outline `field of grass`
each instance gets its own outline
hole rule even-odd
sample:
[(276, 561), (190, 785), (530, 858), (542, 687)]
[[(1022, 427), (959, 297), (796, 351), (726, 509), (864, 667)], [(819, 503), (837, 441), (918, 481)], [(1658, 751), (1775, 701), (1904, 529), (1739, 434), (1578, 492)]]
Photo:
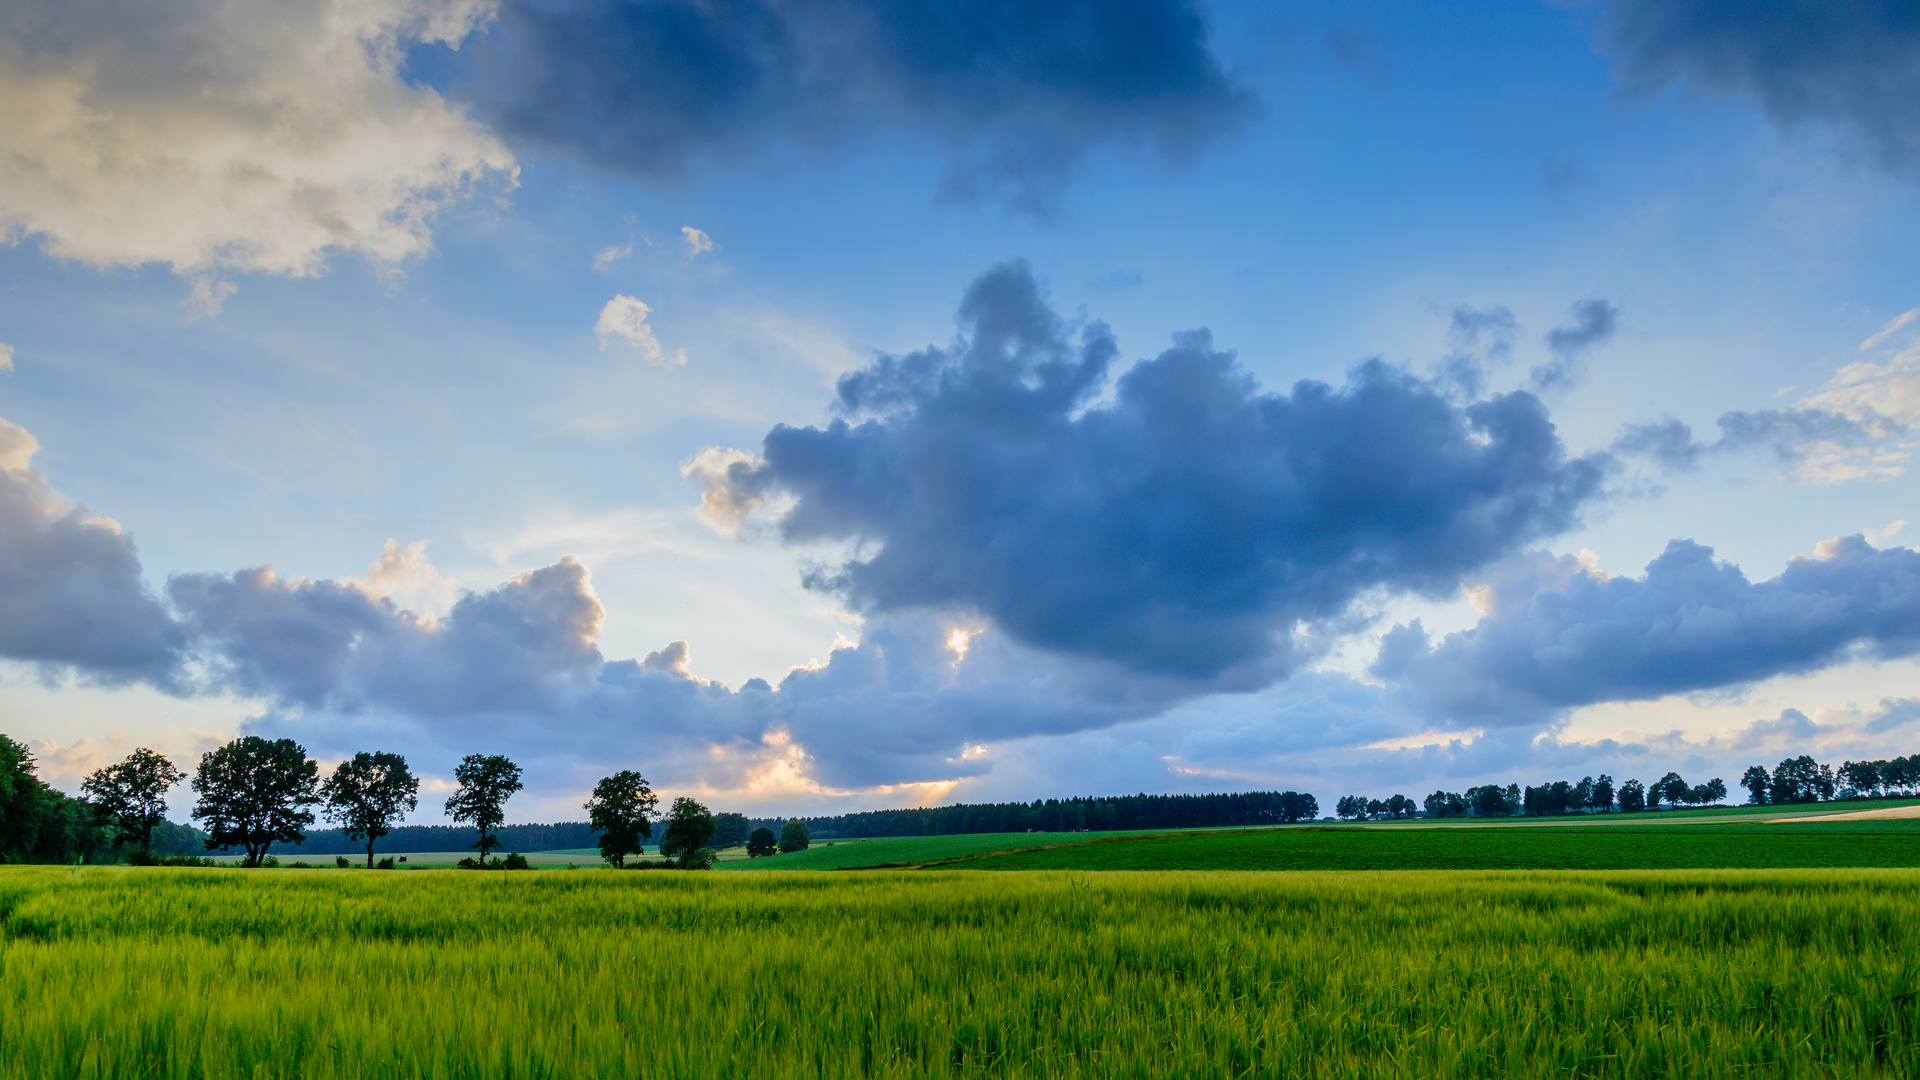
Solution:
[(1893, 1077), (1920, 1074), (1920, 874), (1912, 871), (1292, 874), (809, 874), (413, 873), (3, 868), (0, 883), (0, 1078), (213, 1077), (1222, 1077)]
[(721, 869), (738, 871), (831, 870), (911, 865), (1057, 842), (1064, 836), (1083, 836), (1077, 834), (987, 833), (923, 837), (895, 837), (819, 842), (802, 851), (781, 854), (760, 859), (720, 864)]
[(1920, 820), (1791, 824), (1731, 823), (1713, 828), (1641, 826), (1600, 829), (1578, 827), (1388, 828), (1329, 827), (1176, 833), (1086, 841), (968, 858), (952, 864), (974, 870), (1234, 870), (1619, 869), (1881, 867), (1920, 867)]

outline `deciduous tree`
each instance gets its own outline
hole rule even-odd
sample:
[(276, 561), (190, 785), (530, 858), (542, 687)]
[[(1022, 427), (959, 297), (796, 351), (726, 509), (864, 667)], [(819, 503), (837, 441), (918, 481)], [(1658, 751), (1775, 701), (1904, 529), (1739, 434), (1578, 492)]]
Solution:
[(1637, 779), (1630, 779), (1621, 785), (1618, 798), (1619, 810), (1624, 813), (1637, 813), (1646, 809), (1646, 790)]
[(810, 842), (810, 829), (804, 820), (794, 819), (785, 822), (781, 830), (778, 843), (781, 851), (788, 853), (807, 849)]
[(703, 868), (711, 855), (707, 845), (715, 830), (716, 825), (713, 815), (704, 805), (689, 797), (677, 797), (669, 813), (660, 847), (662, 856), (677, 856), (680, 866), (687, 869)]
[(588, 811), (591, 828), (599, 835), (598, 845), (603, 858), (616, 868), (624, 867), (624, 858), (641, 853), (646, 839), (652, 836), (652, 819), (659, 799), (638, 771), (624, 770), (599, 781), (584, 807)]
[(373, 868), (375, 841), (389, 833), (393, 825), (417, 806), (418, 778), (412, 775), (403, 756), (384, 752), (358, 752), (353, 759), (341, 763), (320, 787), (326, 818), (340, 825), (348, 838), (366, 841), (367, 868)]
[(87, 777), (81, 785), (83, 793), (98, 811), (113, 821), (117, 830), (115, 844), (138, 840), (141, 853), (151, 855), (153, 829), (166, 818), (166, 793), (185, 778), (185, 774), (163, 755), (146, 748), (138, 748), (122, 761), (99, 769)]
[(761, 826), (753, 830), (747, 841), (747, 852), (750, 858), (768, 857), (778, 853), (778, 841), (770, 827)]
[(316, 791), (318, 767), (299, 744), (290, 739), (271, 740), (246, 735), (204, 755), (190, 785), (199, 797), (192, 815), (203, 822), (210, 834), (204, 844), (210, 850), (237, 846), (245, 850), (245, 866), (259, 866), (274, 841), (299, 843), (315, 817), (307, 808), (320, 800)]
[(1749, 791), (1749, 805), (1765, 805), (1770, 801), (1771, 789), (1771, 777), (1767, 769), (1759, 765), (1753, 765), (1742, 774), (1741, 785)]
[(479, 849), (479, 861), (484, 867), (488, 852), (500, 844), (495, 832), (504, 822), (504, 805), (511, 796), (522, 788), (520, 768), (504, 756), (472, 754), (464, 758), (453, 772), (460, 789), (446, 802), (446, 814), (454, 821), (472, 824), (479, 832), (479, 839), (474, 846)]

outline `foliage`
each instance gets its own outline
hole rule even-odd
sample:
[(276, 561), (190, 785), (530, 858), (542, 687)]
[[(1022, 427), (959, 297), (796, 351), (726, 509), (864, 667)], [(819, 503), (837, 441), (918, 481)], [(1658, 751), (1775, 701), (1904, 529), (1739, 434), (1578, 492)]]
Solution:
[(794, 819), (786, 822), (782, 827), (778, 841), (779, 850), (784, 853), (791, 853), (807, 849), (811, 840), (809, 827), (804, 820)]
[(1636, 779), (1630, 779), (1621, 786), (1618, 799), (1619, 810), (1623, 813), (1635, 813), (1644, 811), (1647, 807), (1647, 793), (1641, 782)]
[(190, 786), (200, 796), (192, 815), (207, 825), (209, 836), (205, 843), (209, 850), (237, 846), (245, 850), (245, 865), (259, 866), (274, 841), (299, 842), (303, 828), (314, 820), (307, 808), (317, 802), (317, 763), (307, 758), (305, 749), (291, 739), (267, 740), (258, 736), (247, 736), (204, 754)]
[(388, 856), (380, 858), (376, 864), (375, 869), (382, 870), (394, 870), (396, 867), (394, 857)]
[(1423, 806), (1429, 817), (1441, 818), (1466, 816), (1469, 808), (1462, 794), (1436, 791), (1424, 800)]
[(373, 867), (375, 841), (389, 833), (393, 824), (417, 807), (418, 777), (412, 776), (402, 755), (382, 752), (358, 752), (353, 759), (341, 763), (320, 787), (327, 818), (342, 826), (345, 836), (366, 841), (366, 866)]
[(714, 817), (707, 807), (690, 797), (677, 797), (673, 803), (665, 823), (665, 829), (659, 848), (662, 856), (676, 856), (681, 867), (686, 869), (703, 868), (711, 863), (710, 853), (703, 858), (702, 853), (716, 829)]
[(451, 820), (473, 825), (480, 835), (472, 846), (478, 848), (480, 864), (486, 862), (488, 852), (501, 844), (495, 833), (504, 821), (504, 805), (511, 795), (522, 789), (520, 768), (504, 756), (472, 754), (465, 757), (453, 771), (459, 790), (446, 801), (445, 812)]
[(750, 858), (760, 858), (775, 855), (778, 850), (777, 838), (771, 829), (765, 826), (760, 826), (753, 830), (747, 841), (747, 852)]
[(1840, 796), (1844, 798), (1871, 798), (1882, 794), (1899, 795), (1912, 794), (1920, 790), (1920, 753), (1912, 756), (1890, 759), (1844, 763), (1838, 772), (1837, 780), (1841, 788)]
[(584, 808), (588, 811), (592, 828), (598, 835), (598, 848), (604, 860), (616, 868), (623, 867), (626, 857), (641, 854), (645, 840), (652, 836), (652, 818), (659, 799), (640, 773), (632, 770), (624, 770), (599, 780)]
[(1522, 808), (1522, 793), (1518, 784), (1502, 787), (1495, 785), (1485, 785), (1469, 788), (1465, 795), (1465, 800), (1473, 816), (1510, 816), (1520, 813)]
[(709, 844), (717, 850), (724, 850), (743, 845), (749, 836), (750, 826), (745, 816), (738, 813), (716, 813), (715, 818), (716, 830)]
[[(947, 806), (871, 811), (806, 819), (811, 834), (823, 838), (927, 836), (1036, 831), (1051, 832), (1106, 831), (1264, 825), (1305, 821), (1318, 817), (1321, 811), (1313, 794), (1269, 791), (1207, 794), (1127, 795), (1036, 800), (1030, 803), (951, 804)], [(778, 829), (783, 819), (766, 819), (750, 823)]]
[(116, 845), (138, 840), (140, 852), (151, 854), (154, 828), (166, 820), (166, 793), (186, 777), (166, 756), (143, 747), (135, 749), (126, 759), (95, 771), (82, 782), (82, 792), (99, 812), (114, 822), (118, 830), (114, 841)]
[(1807, 803), (1833, 798), (1835, 783), (1830, 767), (1817, 763), (1811, 756), (1803, 755), (1780, 762), (1774, 771), (1770, 792), (1770, 801), (1775, 804)]
[[(1913, 957), (1920, 954), (1920, 873), (1892, 871), (1324, 875), (1051, 874), (681, 875), (213, 875), (204, 871), (67, 872), (19, 868), (0, 872), (9, 947), (0, 980), (0, 1079), (294, 1076), (338, 1080), (396, 1076), (1029, 1077), (1585, 1077), (1893, 1078), (1920, 1074)], [(633, 1022), (640, 1006), (651, 1016), (700, 1017), (700, 1024)], [(1348, 830), (1392, 837), (1417, 830)]]
[(1763, 766), (1753, 765), (1746, 770), (1741, 779), (1741, 785), (1749, 791), (1749, 805), (1765, 805), (1770, 801), (1771, 779), (1769, 772)]
[(1368, 816), (1368, 797), (1356, 795), (1350, 795), (1339, 798), (1336, 802), (1335, 808), (1336, 816), (1343, 820), (1357, 820)]

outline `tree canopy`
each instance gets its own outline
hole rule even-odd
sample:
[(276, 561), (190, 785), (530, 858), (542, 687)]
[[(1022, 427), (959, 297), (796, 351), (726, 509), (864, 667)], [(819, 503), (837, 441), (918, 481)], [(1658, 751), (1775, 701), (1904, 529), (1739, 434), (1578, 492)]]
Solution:
[(711, 853), (707, 845), (716, 828), (714, 817), (707, 807), (690, 797), (680, 797), (675, 799), (666, 822), (666, 829), (660, 845), (660, 853), (665, 856), (677, 856), (682, 868), (700, 868), (708, 863)]
[(138, 748), (121, 762), (101, 768), (87, 777), (81, 785), (83, 793), (100, 813), (113, 821), (117, 829), (116, 845), (138, 840), (140, 852), (151, 854), (153, 829), (166, 819), (166, 793), (185, 778), (185, 774), (163, 755), (146, 748)]
[(782, 827), (778, 842), (779, 850), (783, 852), (793, 852), (807, 849), (810, 842), (810, 831), (805, 820), (794, 819), (786, 822)]
[(209, 835), (205, 843), (209, 851), (232, 846), (245, 849), (245, 866), (259, 866), (273, 841), (298, 842), (315, 817), (307, 808), (320, 800), (316, 790), (318, 764), (307, 758), (305, 748), (290, 739), (268, 740), (258, 736), (247, 736), (204, 754), (190, 786), (199, 797), (192, 815), (206, 825)]
[(445, 810), (451, 820), (473, 825), (479, 831), (479, 838), (473, 846), (478, 848), (480, 863), (484, 866), (489, 852), (500, 845), (496, 832), (504, 822), (504, 805), (511, 796), (522, 788), (520, 768), (503, 755), (469, 754), (456, 767), (453, 775), (460, 789), (446, 801)]
[(768, 826), (759, 826), (753, 830), (747, 841), (747, 852), (750, 858), (759, 858), (775, 855), (778, 850), (777, 838)]
[(411, 774), (403, 756), (382, 752), (358, 752), (353, 759), (343, 762), (320, 787), (326, 817), (340, 826), (349, 838), (365, 841), (367, 868), (373, 868), (375, 841), (388, 834), (398, 820), (417, 807), (419, 779)]
[(590, 825), (598, 835), (598, 846), (603, 858), (616, 868), (624, 867), (624, 858), (641, 853), (645, 839), (652, 836), (652, 818), (658, 803), (657, 796), (640, 773), (632, 770), (624, 770), (599, 781), (584, 807), (589, 813)]

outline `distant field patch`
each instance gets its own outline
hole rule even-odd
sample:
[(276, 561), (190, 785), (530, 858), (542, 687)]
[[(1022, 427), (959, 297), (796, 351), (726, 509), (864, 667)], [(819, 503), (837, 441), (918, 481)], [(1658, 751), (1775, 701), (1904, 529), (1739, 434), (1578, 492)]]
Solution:
[(1163, 834), (1088, 842), (969, 858), (948, 866), (986, 870), (1393, 870), (1793, 868), (1842, 867), (1920, 867), (1920, 823), (1910, 821), (1772, 824), (1736, 824), (1685, 827), (1627, 826), (1605, 829), (1579, 827), (1389, 828), (1333, 827)]

